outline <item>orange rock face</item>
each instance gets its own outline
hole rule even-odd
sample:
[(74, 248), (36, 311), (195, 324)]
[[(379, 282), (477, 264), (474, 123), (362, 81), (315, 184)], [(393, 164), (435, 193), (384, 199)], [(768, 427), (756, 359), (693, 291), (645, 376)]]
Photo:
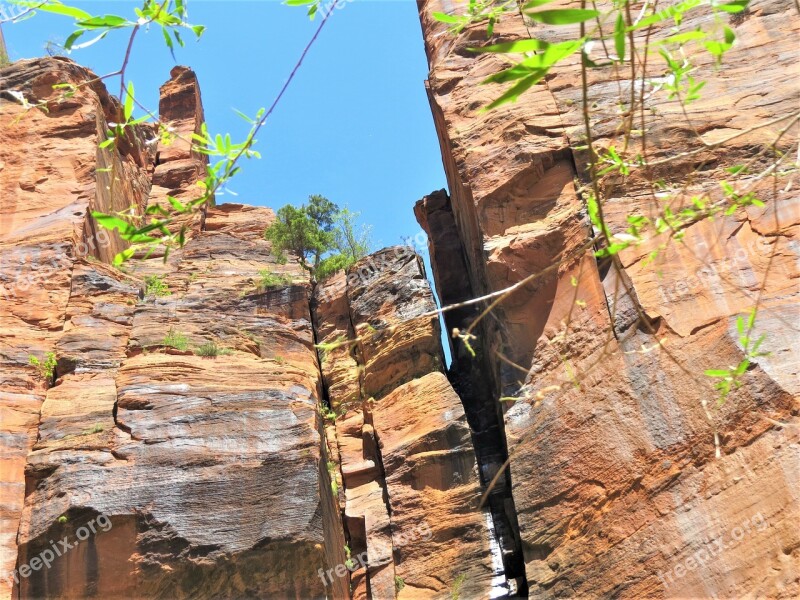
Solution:
[[(186, 245), (168, 255), (133, 260), (120, 270), (108, 265), (126, 243), (97, 226), (90, 211), (117, 211), (124, 196), (139, 213), (171, 196), (187, 199), (206, 162), (183, 140), (199, 129), (203, 117), (198, 84), (192, 71), (179, 66), (161, 90), (161, 124), (179, 137), (155, 142), (155, 128), (140, 128), (107, 150), (97, 150), (110, 121), (119, 120), (119, 105), (101, 86), (85, 87), (69, 99), (50, 98), (53, 83), (91, 80), (94, 75), (64, 59), (20, 62), (0, 72), (0, 81), (32, 104), (48, 99), (49, 113), (19, 105), (17, 95), (2, 96), (3, 142), (0, 152), (1, 274), (4, 294), (0, 312), (0, 428), (1, 598), (190, 598), (360, 598), (489, 597), (502, 570), (492, 552), (491, 513), (478, 507), (481, 490), (471, 431), (459, 398), (444, 373), (438, 316), (420, 258), (405, 246), (381, 250), (314, 288), (297, 260), (279, 264), (262, 234), (275, 217), (270, 209), (234, 204), (208, 208), (196, 221), (178, 221), (190, 229)], [(51, 373), (37, 373), (28, 355), (53, 362)], [(265, 272), (291, 280), (275, 288), (263, 282)]]
[[(428, 232), (440, 296), (453, 303), (501, 290), (541, 272), (539, 277), (522, 284), (475, 329), (476, 359), (457, 344), (453, 372), (473, 426), (480, 462), (482, 432), (506, 445), (511, 469), (497, 480), (518, 517), (518, 543), (507, 542), (512, 554), (521, 552), (530, 597), (796, 597), (800, 592), (800, 504), (797, 497), (798, 453), (797, 255), (800, 212), (797, 175), (786, 174), (777, 189), (758, 187), (766, 204), (689, 226), (682, 244), (670, 243), (652, 263), (645, 259), (665, 238), (629, 248), (620, 255), (623, 275), (594, 259), (586, 211), (573, 180), (586, 181), (581, 85), (577, 53), (517, 101), (481, 115), (477, 110), (502, 94), (499, 86), (480, 86), (481, 80), (507, 66), (499, 55), (474, 55), (466, 47), (485, 44), (485, 30), (478, 26), (454, 38), (430, 13), (454, 11), (451, 3), (429, 0), (418, 2), (430, 66), (429, 95), (441, 143), (451, 196), (435, 193), (418, 203), (417, 216)], [(652, 162), (678, 156), (655, 174), (668, 188), (695, 170), (689, 193), (716, 192), (719, 181), (731, 177), (725, 169), (749, 161), (789, 123), (798, 106), (798, 16), (778, 1), (752, 1), (746, 14), (729, 19), (739, 38), (718, 77), (710, 54), (695, 56), (696, 80), (708, 79), (700, 100), (690, 105), (689, 117), (702, 140), (684, 126), (680, 106), (662, 95), (644, 116)], [(721, 408), (715, 408), (717, 393), (703, 371), (738, 365), (744, 356), (736, 324), (759, 301), (755, 335), (765, 334), (770, 355), (758, 358)], [(615, 131), (617, 85), (629, 90), (630, 83), (609, 68), (591, 71), (588, 86), (592, 136), (601, 147), (623, 143)], [(627, 214), (649, 214), (658, 209), (645, 180), (605, 179), (606, 217), (613, 234), (627, 230)], [(492, 43), (532, 37), (554, 41), (576, 34), (577, 29), (524, 24), (517, 14), (508, 14), (498, 23)], [(449, 327), (465, 328), (475, 319), (475, 311), (463, 309), (445, 315)], [(797, 122), (780, 138), (779, 150), (797, 154)], [(481, 403), (469, 389), (480, 385), (480, 377), (492, 379)], [(504, 413), (504, 431), (491, 435), (498, 414)], [(686, 29), (709, 22), (707, 16), (693, 17)], [(468, 281), (447, 275), (466, 266)], [(521, 397), (517, 403), (497, 402), (503, 396)], [(735, 135), (725, 146), (704, 146)], [(486, 457), (489, 473), (499, 467)]]
[[(99, 230), (88, 212), (121, 210), (121, 195), (140, 208), (192, 183), (192, 178), (163, 185), (179, 162), (203, 163), (178, 144), (149, 154), (151, 130), (141, 129), (109, 151), (97, 150), (108, 121), (118, 120), (119, 105), (100, 86), (86, 87), (64, 102), (52, 90), (53, 83), (82, 83), (94, 75), (66, 60), (48, 59), (18, 63), (0, 72), (3, 88), (21, 93), (30, 104), (48, 100), (48, 113), (17, 104), (15, 95), (1, 99), (4, 138), (0, 147), (0, 198), (3, 300), (0, 306), (2, 457), (1, 597), (184, 597), (195, 596), (322, 597), (326, 588), (316, 571), (345, 562), (343, 544), (329, 543), (343, 532), (328, 478), (320, 404), (320, 379), (309, 308), (310, 283), (296, 262), (279, 266), (262, 234), (275, 215), (268, 209), (231, 205), (208, 211), (208, 229), (197, 224), (193, 238), (165, 262), (158, 258), (134, 262), (126, 273), (105, 265), (125, 245), (115, 234)], [(162, 90), (163, 120), (184, 134), (203, 118), (196, 81), (192, 72), (182, 68)], [(288, 275), (293, 284), (270, 290), (259, 286), (263, 271)], [(48, 352), (55, 358), (54, 373), (40, 377), (28, 363), (30, 354), (44, 362)], [(117, 178), (105, 188), (101, 165), (112, 165)], [(152, 274), (160, 277), (161, 293), (144, 279)]]
[[(478, 510), (480, 495), (477, 468), (470, 432), (461, 403), (444, 374), (435, 306), (420, 260), (409, 248), (399, 246), (382, 250), (360, 261), (346, 272), (321, 283), (315, 290), (315, 326), (322, 351), (322, 372), (330, 405), (331, 437), (336, 442), (339, 464), (330, 465), (342, 482), (343, 514), (351, 553), (365, 570), (366, 593), (373, 598), (405, 598), (442, 597), (460, 589), (468, 597), (488, 597), (492, 588), (493, 571), (487, 513)], [(357, 598), (364, 579), (357, 570), (351, 578)]]

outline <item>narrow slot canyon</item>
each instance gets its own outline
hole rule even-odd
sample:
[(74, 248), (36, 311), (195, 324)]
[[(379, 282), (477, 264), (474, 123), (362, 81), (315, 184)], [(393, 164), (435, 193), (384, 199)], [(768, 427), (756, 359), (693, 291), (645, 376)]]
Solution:
[[(667, 96), (668, 77), (654, 69), (636, 77), (579, 45), (509, 103), (484, 111), (502, 92), (484, 82), (511, 67), (504, 49), (522, 42), (529, 68), (584, 24), (537, 21), (518, 7), (492, 22), (458, 28), (458, 2), (416, 0), (429, 76), (418, 85), (429, 106), (447, 188), (419, 190), (404, 207), (426, 234), (426, 248), (390, 244), (318, 279), (302, 253), (282, 252), (266, 232), (285, 214), (219, 193), (195, 212), (178, 210), (195, 200), (215, 162), (193, 142), (204, 132), (210, 85), (187, 66), (174, 66), (158, 92), (158, 123), (128, 123), (112, 144), (105, 138), (130, 111), (95, 72), (62, 55), (0, 63), (0, 600), (254, 598), (342, 600), (799, 597), (800, 585), (798, 282), (800, 236), (798, 71), (800, 16), (777, 0), (702, 6), (683, 25), (737, 33), (723, 71), (708, 46), (686, 46), (694, 76), (708, 78), (702, 96), (685, 105)], [(675, 20), (655, 20), (638, 29), (615, 3), (617, 48), (674, 34)], [(160, 233), (182, 237), (169, 251), (131, 245), (123, 232), (160, 215), (170, 217)], [(627, 113), (615, 95), (638, 95), (656, 108)], [(408, 173), (388, 160), (386, 186), (405, 186)], [(644, 150), (627, 164), (608, 150), (640, 145)], [(663, 212), (686, 191), (695, 208)], [(661, 228), (653, 239), (631, 239), (649, 225)], [(653, 10), (647, 3), (630, 3), (636, 14)]]

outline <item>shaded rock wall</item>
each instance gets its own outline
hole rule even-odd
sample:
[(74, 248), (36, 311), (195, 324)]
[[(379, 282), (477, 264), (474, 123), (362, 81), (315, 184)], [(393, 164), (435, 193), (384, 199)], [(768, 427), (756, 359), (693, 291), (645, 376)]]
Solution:
[[(451, 192), (430, 195), (417, 205), (417, 217), (428, 232), (440, 298), (457, 302), (507, 288), (540, 271), (540, 277), (522, 285), (476, 328), (476, 359), (455, 348), (452, 380), (480, 389), (480, 373), (491, 373), (490, 394), (479, 393), (471, 412), (492, 441), (507, 439), (513, 505), (517, 516), (525, 576), (532, 597), (795, 597), (800, 590), (798, 422), (797, 333), (799, 199), (796, 176), (782, 180), (780, 190), (762, 189), (767, 206), (690, 226), (683, 245), (673, 244), (650, 266), (643, 259), (661, 240), (622, 253), (623, 277), (595, 262), (587, 217), (572, 180), (586, 181), (586, 155), (579, 152), (581, 89), (577, 55), (513, 103), (481, 115), (477, 110), (501, 94), (499, 87), (481, 86), (479, 81), (506, 66), (500, 56), (472, 54), (467, 47), (485, 43), (485, 29), (478, 26), (454, 38), (430, 13), (459, 11), (458, 5), (438, 0), (418, 1), (430, 68), (428, 90)], [(722, 148), (706, 149), (692, 131), (673, 125), (683, 119), (676, 103), (664, 100), (645, 115), (652, 161), (686, 152), (657, 174), (669, 186), (699, 167), (691, 193), (709, 190), (726, 176), (725, 168), (744, 162), (775, 138), (779, 127), (768, 123), (797, 111), (798, 15), (783, 2), (755, 0), (744, 19), (731, 20), (740, 40), (727, 58), (722, 77), (715, 77), (711, 56), (697, 56), (697, 78), (710, 80), (689, 116), (707, 144), (741, 133)], [(743, 356), (734, 323), (753, 306), (763, 283), (757, 334), (766, 333), (771, 352), (746, 373), (745, 384), (707, 419), (702, 403), (713, 405), (716, 394), (702, 370), (738, 364)], [(603, 147), (615, 141), (617, 85), (629, 91), (631, 83), (608, 69), (593, 72), (589, 81), (592, 133)], [(625, 231), (627, 213), (650, 214), (652, 197), (644, 181), (609, 182), (606, 216), (613, 232)], [(554, 41), (576, 33), (568, 28), (528, 27), (513, 13), (499, 22), (492, 43), (532, 37)], [(444, 315), (449, 329), (472, 322), (475, 310), (463, 309)], [(797, 123), (780, 140), (780, 150), (796, 153)], [(491, 415), (503, 412), (505, 431), (494, 435)], [(517, 403), (498, 403), (500, 396), (521, 395)], [(719, 432), (721, 458), (715, 459), (714, 432)], [(451, 276), (465, 264), (468, 278)], [(635, 302), (650, 326), (643, 326)]]

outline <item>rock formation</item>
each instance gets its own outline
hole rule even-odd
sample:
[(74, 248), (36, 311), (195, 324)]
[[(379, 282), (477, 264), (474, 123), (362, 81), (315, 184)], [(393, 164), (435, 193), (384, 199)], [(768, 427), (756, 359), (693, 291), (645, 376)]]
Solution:
[[(97, 225), (91, 211), (143, 213), (148, 207), (190, 197), (208, 162), (187, 141), (204, 121), (199, 83), (190, 68), (176, 67), (161, 90), (160, 124), (130, 127), (114, 145), (97, 147), (123, 109), (91, 72), (62, 57), (26, 60), (0, 70), (0, 598), (309, 598), (366, 599), (796, 597), (800, 594), (797, 322), (800, 181), (767, 191), (768, 204), (689, 226), (685, 245), (668, 244), (652, 262), (648, 255), (662, 240), (627, 248), (617, 270), (598, 260), (586, 207), (575, 188), (587, 179), (578, 60), (561, 64), (513, 104), (481, 114), (499, 90), (479, 82), (505, 65), (499, 57), (467, 50), (485, 42), (485, 30), (474, 28), (454, 37), (431, 14), (455, 9), (445, 0), (417, 0), (431, 73), (427, 86), (449, 186), (418, 201), (414, 212), (426, 231), (453, 362), (445, 367), (439, 313), (420, 257), (407, 247), (384, 248), (320, 283), (312, 283), (298, 260), (278, 261), (262, 234), (275, 217), (271, 209), (226, 203), (174, 222), (187, 230), (187, 243), (167, 256), (138, 256), (119, 269), (111, 263), (127, 242)], [(774, 139), (775, 128), (759, 127), (796, 110), (799, 19), (777, 0), (753, 0), (747, 14), (729, 22), (740, 34), (724, 76), (711, 79), (689, 115), (697, 133), (678, 126), (680, 108), (666, 101), (645, 115), (653, 159), (676, 157), (659, 175), (666, 186), (696, 169), (695, 187), (703, 191)], [(744, 356), (736, 322), (759, 298), (758, 332), (769, 355), (757, 358), (720, 408), (703, 370), (738, 364)], [(606, 89), (629, 82), (602, 68), (588, 80), (593, 137), (602, 147), (615, 142), (616, 107)], [(652, 210), (646, 181), (607, 181), (606, 219), (614, 233), (626, 231), (628, 214)], [(496, 26), (492, 42), (564, 35), (509, 13)], [(781, 137), (779, 150), (797, 152), (798, 123)], [(710, 58), (696, 58), (701, 75), (715, 69)]]
[[(429, 195), (417, 204), (418, 220), (428, 232), (437, 290), (445, 303), (457, 303), (519, 285), (474, 331), (475, 359), (456, 340), (452, 374), (475, 432), (476, 452), (488, 478), (499, 476), (493, 492), (510, 510), (505, 521), (519, 535), (505, 535), (507, 569), (524, 578), (531, 597), (796, 597), (800, 591), (800, 503), (797, 496), (798, 458), (797, 252), (800, 217), (796, 176), (782, 182), (765, 207), (690, 226), (684, 245), (673, 244), (650, 265), (645, 258), (663, 239), (622, 252), (622, 275), (595, 261), (584, 203), (576, 194), (575, 178), (586, 181), (586, 153), (581, 151), (581, 90), (579, 58), (562, 64), (513, 103), (485, 113), (477, 112), (503, 92), (479, 82), (507, 65), (496, 55), (476, 55), (466, 48), (486, 43), (486, 28), (474, 27), (455, 37), (431, 13), (459, 10), (441, 0), (418, 1), (430, 68), (428, 90), (450, 189)], [(702, 147), (690, 130), (673, 125), (683, 118), (676, 102), (662, 102), (645, 116), (653, 160), (686, 152), (658, 175), (668, 185), (703, 164), (693, 184), (702, 191), (725, 177), (725, 169), (742, 163), (774, 139), (779, 126), (752, 129), (798, 110), (798, 15), (778, 0), (755, 0), (744, 17), (730, 20), (740, 37), (727, 59), (723, 77), (714, 77), (712, 56), (696, 56), (697, 80), (709, 78), (700, 100), (690, 106), (690, 119), (707, 144), (741, 133), (721, 148)], [(722, 408), (712, 410), (715, 393), (703, 370), (738, 365), (743, 357), (735, 322), (752, 308), (763, 281), (757, 332), (765, 334), (771, 355), (760, 358)], [(615, 141), (614, 69), (593, 71), (588, 85), (593, 138), (602, 146)], [(605, 214), (613, 233), (626, 231), (626, 214), (648, 214), (650, 195), (643, 182), (633, 178), (612, 189)], [(491, 44), (531, 37), (549, 40), (576, 34), (576, 30), (524, 23), (519, 14), (509, 13), (497, 24)], [(447, 327), (465, 329), (488, 303), (445, 313)], [(796, 153), (797, 124), (780, 139), (780, 151)], [(497, 474), (505, 457), (510, 456), (510, 468)], [(497, 401), (511, 395), (520, 399), (513, 403)]]
[[(130, 128), (125, 138), (101, 151), (108, 122), (119, 121), (121, 108), (100, 83), (80, 86), (94, 75), (66, 59), (24, 60), (0, 71), (3, 95), (0, 159), (3, 300), (0, 315), (3, 470), (2, 598), (152, 597), (405, 598), (459, 594), (488, 597), (503, 570), (492, 561), (490, 515), (478, 509), (480, 492), (475, 454), (461, 402), (444, 374), (438, 315), (420, 258), (406, 246), (382, 250), (315, 288), (296, 259), (281, 265), (262, 234), (275, 217), (270, 209), (231, 204), (207, 208), (198, 219), (179, 221), (189, 232), (185, 246), (164, 256), (140, 256), (119, 270), (108, 263), (126, 244), (116, 233), (99, 228), (90, 212), (132, 210), (135, 215), (171, 196), (185, 199), (203, 172), (205, 160), (184, 141), (202, 125), (202, 101), (194, 73), (179, 66), (161, 90), (161, 125)], [(49, 373), (29, 365), (29, 357), (55, 361)], [(80, 87), (66, 98), (52, 85), (67, 82)], [(292, 281), (272, 287), (265, 272)]]

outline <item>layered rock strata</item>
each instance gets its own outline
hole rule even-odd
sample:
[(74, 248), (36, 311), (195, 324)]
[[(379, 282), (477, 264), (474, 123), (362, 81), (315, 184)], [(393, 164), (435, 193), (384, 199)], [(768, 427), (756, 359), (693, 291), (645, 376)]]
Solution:
[[(203, 121), (199, 87), (192, 71), (178, 66), (161, 90), (160, 125), (128, 128), (126, 137), (101, 150), (109, 122), (120, 122), (120, 107), (91, 73), (62, 58), (18, 62), (0, 72), (3, 89), (0, 159), (0, 198), (3, 301), (0, 307), (2, 501), (2, 598), (186, 598), (190, 597), (355, 598), (484, 597), (497, 592), (499, 567), (493, 563), (488, 512), (479, 510), (480, 489), (471, 433), (458, 397), (445, 376), (436, 307), (419, 257), (405, 246), (382, 250), (314, 288), (297, 260), (277, 261), (262, 234), (275, 217), (270, 209), (231, 204), (206, 209), (197, 220), (175, 222), (188, 228), (187, 243), (167, 256), (138, 257), (119, 270), (109, 263), (127, 245), (116, 233), (99, 228), (90, 213), (128, 210), (141, 216), (148, 206), (188, 200), (207, 163), (187, 142)], [(30, 355), (54, 365), (48, 373), (29, 364)], [(73, 83), (78, 91), (64, 96), (53, 84)]]
[(338, 451), (339, 464), (331, 466), (340, 472), (342, 508), (352, 555), (362, 557), (366, 577), (354, 578), (356, 597), (399, 598), (444, 597), (453, 593), (471, 597), (489, 597), (496, 569), (492, 563), (486, 514), (478, 509), (480, 494), (477, 469), (470, 433), (460, 401), (444, 375), (439, 326), (433, 298), (419, 257), (406, 247), (398, 246), (380, 251), (320, 285), (315, 289), (314, 319), (322, 356), (321, 366), (329, 404), (330, 429)]
[[(459, 10), (442, 0), (420, 0), (419, 6), (430, 69), (428, 89), (451, 194), (431, 194), (418, 205), (417, 216), (429, 234), (439, 294), (451, 303), (518, 286), (474, 328), (477, 368), (456, 347), (453, 379), (480, 388), (478, 373), (491, 373), (490, 391), (471, 412), (490, 416), (480, 428), (492, 431), (491, 415), (504, 413), (504, 432), (492, 439), (507, 440), (513, 505), (516, 511), (526, 580), (532, 597), (795, 597), (800, 591), (800, 539), (798, 535), (798, 382), (797, 327), (799, 206), (796, 175), (786, 174), (777, 187), (756, 188), (766, 205), (688, 226), (683, 243), (667, 244), (652, 263), (646, 259), (666, 238), (629, 248), (620, 254), (621, 271), (595, 260), (592, 233), (574, 181), (586, 182), (580, 68), (577, 53), (513, 103), (482, 114), (477, 111), (500, 95), (500, 87), (479, 85), (483, 79), (507, 66), (500, 56), (474, 54), (466, 48), (486, 43), (485, 29), (474, 27), (455, 37), (431, 13)], [(717, 181), (731, 177), (727, 169), (759, 157), (797, 111), (798, 15), (778, 0), (754, 0), (745, 14), (728, 19), (738, 38), (718, 78), (710, 54), (693, 55), (695, 79), (709, 81), (688, 114), (694, 130), (675, 125), (685, 120), (679, 104), (655, 93), (644, 116), (651, 163), (670, 158), (654, 175), (669, 189), (694, 170), (690, 194), (716, 193)], [(615, 129), (618, 91), (630, 94), (631, 82), (608, 67), (591, 71), (587, 84), (593, 140), (601, 147), (624, 143)], [(738, 365), (744, 356), (736, 323), (759, 303), (755, 335), (766, 334), (770, 355), (758, 358), (721, 408), (715, 408), (716, 390), (704, 370)], [(650, 215), (660, 210), (645, 180), (635, 177), (605, 180), (606, 218), (613, 233), (626, 231), (628, 214)], [(528, 24), (511, 12), (498, 23), (490, 44), (530, 37), (556, 42), (577, 35), (577, 29)], [(463, 329), (475, 320), (474, 311), (446, 312), (447, 327)], [(779, 151), (796, 154), (797, 122), (777, 141)], [(686, 30), (712, 23), (708, 12), (687, 20)], [(461, 281), (446, 275), (463, 267), (469, 275)], [(510, 395), (520, 399), (514, 403), (498, 401)]]

